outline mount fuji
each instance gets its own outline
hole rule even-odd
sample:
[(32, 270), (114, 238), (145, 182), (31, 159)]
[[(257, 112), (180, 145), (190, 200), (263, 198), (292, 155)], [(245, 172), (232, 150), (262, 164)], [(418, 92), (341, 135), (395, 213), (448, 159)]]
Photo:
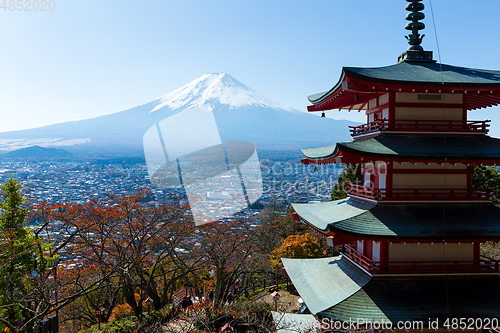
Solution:
[[(252, 143), (258, 148), (269, 149), (292, 150), (333, 144), (338, 141), (349, 140), (348, 125), (358, 124), (350, 121), (323, 118), (280, 105), (260, 95), (228, 74), (206, 74), (174, 91), (147, 103), (121, 112), (85, 120), (61, 123), (38, 128), (0, 133), (0, 153), (35, 145), (43, 147), (53, 147), (62, 148), (78, 155), (110, 156), (115, 155), (143, 155), (143, 136), (148, 129), (164, 119), (195, 107), (201, 107), (212, 111), (222, 141), (247, 141)], [(198, 120), (193, 116), (193, 124)]]

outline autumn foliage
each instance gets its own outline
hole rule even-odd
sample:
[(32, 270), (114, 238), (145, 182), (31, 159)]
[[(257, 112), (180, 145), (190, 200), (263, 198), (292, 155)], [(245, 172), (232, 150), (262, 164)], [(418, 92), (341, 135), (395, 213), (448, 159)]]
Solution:
[[(100, 317), (102, 324), (134, 314), (141, 323), (145, 312), (163, 313), (162, 319), (176, 317), (182, 312), (176, 308), (187, 288), (191, 296), (206, 297), (209, 291), (213, 291), (213, 302), (198, 303), (196, 310), (203, 314), (203, 322), (198, 323), (205, 327), (216, 327), (224, 321), (240, 321), (245, 317), (257, 326), (270, 323), (264, 312), (256, 314), (249, 303), (234, 310), (228, 297), (232, 285), (240, 286), (238, 295), (231, 294), (231, 298), (249, 296), (249, 289), (257, 283), (266, 285), (269, 273), (276, 280), (269, 263), (269, 252), (280, 244), (280, 239), (297, 230), (289, 216), (272, 210), (261, 213), (257, 228), (244, 220), (216, 222), (197, 227), (189, 212), (189, 207), (174, 203), (162, 204), (145, 200), (149, 192), (143, 190), (134, 195), (110, 197), (107, 201), (92, 201), (84, 205), (73, 203), (48, 204), (42, 203), (28, 207), (21, 193), (21, 186), (14, 179), (2, 186), (4, 199), (1, 206), (0, 281), (0, 329), (15, 332), (36, 331), (42, 319), (57, 315), (61, 331), (79, 331), (89, 329), (98, 322), (95, 311), (99, 306), (104, 309)], [(284, 246), (297, 256), (304, 257), (318, 256), (321, 252), (314, 237), (308, 235), (288, 237)], [(13, 325), (19, 319), (25, 324), (20, 328)], [(273, 255), (281, 253), (277, 249)]]
[(271, 264), (276, 267), (281, 265), (281, 258), (317, 258), (324, 257), (326, 253), (324, 245), (321, 243), (319, 238), (307, 233), (303, 235), (292, 235), (283, 240), (282, 245), (271, 252)]

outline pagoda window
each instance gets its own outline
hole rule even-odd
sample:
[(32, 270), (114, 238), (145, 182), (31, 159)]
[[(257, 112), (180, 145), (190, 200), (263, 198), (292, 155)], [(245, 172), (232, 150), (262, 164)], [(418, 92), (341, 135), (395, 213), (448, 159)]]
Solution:
[(376, 262), (379, 262), (380, 260), (380, 242), (373, 241), (372, 250), (372, 260)]
[(386, 189), (386, 180), (387, 180), (386, 176), (387, 166), (386, 162), (382, 161), (377, 161), (374, 163), (366, 163), (362, 170), (364, 174), (364, 179), (363, 186), (369, 188), (377, 188)]
[(383, 105), (388, 103), (389, 101), (389, 94), (384, 94), (379, 97), (379, 104), (377, 105)]
[(382, 110), (382, 115), (381, 113), (382, 119), (386, 120), (389, 119), (389, 110), (390, 109), (386, 108)]
[(376, 162), (376, 168), (378, 176), (378, 188), (381, 189), (385, 189), (387, 180), (386, 178), (387, 170), (387, 166), (386, 162), (382, 161), (380, 162)]
[(375, 121), (375, 115), (374, 113), (370, 113), (369, 115), (368, 113), (368, 123), (370, 123), (374, 121)]
[(356, 249), (359, 253), (364, 254), (364, 241), (362, 240), (358, 240), (356, 243)]
[(364, 187), (370, 188), (374, 187), (371, 185), (373, 185), (371, 181), (371, 172), (369, 171), (373, 170), (372, 168), (368, 168), (367, 171), (364, 172)]
[(375, 98), (371, 100), (370, 99), (368, 107), (369, 109), (373, 109), (373, 108), (377, 107), (377, 98)]
[(383, 174), (379, 174), (378, 179), (378, 188), (381, 189), (386, 189), (386, 175), (385, 173)]

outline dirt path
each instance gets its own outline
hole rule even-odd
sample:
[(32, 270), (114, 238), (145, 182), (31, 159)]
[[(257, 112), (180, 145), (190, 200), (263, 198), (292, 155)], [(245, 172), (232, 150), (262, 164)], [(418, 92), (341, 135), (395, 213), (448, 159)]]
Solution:
[[(164, 333), (186, 333), (194, 331), (193, 323), (190, 317), (187, 316), (180, 319), (172, 321), (162, 327)], [(277, 310), (280, 312), (286, 312), (290, 313), (295, 310), (297, 310), (297, 301), (299, 298), (299, 296), (293, 295), (286, 291), (278, 291), (279, 297), (277, 304)], [(268, 303), (272, 305), (274, 310), (274, 303), (272, 293), (267, 292), (263, 292), (250, 298), (252, 301), (259, 302), (264, 302)]]
[[(280, 295), (277, 303), (278, 311), (281, 312), (286, 312), (290, 313), (294, 310), (297, 310), (297, 300), (301, 297), (288, 293), (290, 292), (280, 290), (278, 293)], [(255, 301), (260, 302), (266, 302), (274, 306), (274, 302), (271, 293), (265, 292)]]

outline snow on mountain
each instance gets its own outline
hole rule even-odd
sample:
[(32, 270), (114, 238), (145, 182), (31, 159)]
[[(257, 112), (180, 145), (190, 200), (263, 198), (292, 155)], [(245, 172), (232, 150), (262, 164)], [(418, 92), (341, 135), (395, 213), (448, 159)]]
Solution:
[(249, 141), (259, 148), (274, 149), (295, 150), (334, 144), (335, 142), (349, 140), (348, 126), (356, 123), (323, 118), (283, 106), (264, 97), (226, 73), (221, 74), (206, 74), (176, 90), (152, 101), (127, 110), (95, 118), (57, 124), (26, 130), (0, 133), (0, 152), (6, 152), (35, 144), (45, 147), (63, 146), (76, 155), (86, 154), (103, 155), (136, 155), (144, 153), (143, 138), (148, 130), (174, 116), (186, 118), (189, 125), (184, 132), (196, 141), (196, 136), (202, 133), (206, 125), (196, 112), (196, 108), (212, 112), (221, 141)]
[(293, 111), (289, 108), (278, 104), (260, 95), (247, 86), (225, 73), (218, 74), (215, 73), (211, 74), (205, 74), (182, 87), (172, 92), (161, 97), (160, 102), (152, 111), (153, 112), (166, 106), (172, 109), (178, 109), (193, 106), (210, 105), (212, 108), (218, 104), (227, 105), (232, 108), (254, 105), (280, 109)]

